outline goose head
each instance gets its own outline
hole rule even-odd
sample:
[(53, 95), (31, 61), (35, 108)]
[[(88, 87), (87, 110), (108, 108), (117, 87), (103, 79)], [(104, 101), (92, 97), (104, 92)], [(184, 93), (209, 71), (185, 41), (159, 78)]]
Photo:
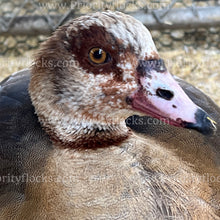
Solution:
[(60, 143), (64, 146), (84, 146), (88, 147), (118, 142), (129, 136), (128, 129), (125, 125), (125, 119), (130, 116), (136, 114), (148, 115), (160, 119), (166, 119), (167, 123), (175, 126), (193, 128), (203, 132), (208, 132), (214, 129), (212, 122), (204, 111), (193, 103), (183, 91), (166, 68), (164, 62), (160, 58), (150, 34), (144, 25), (130, 16), (117, 12), (105, 11), (83, 16), (73, 20), (57, 29), (51, 37), (42, 44), (41, 48), (37, 54), (31, 71), (32, 75), (29, 90), (30, 96), (41, 124), (56, 143)]

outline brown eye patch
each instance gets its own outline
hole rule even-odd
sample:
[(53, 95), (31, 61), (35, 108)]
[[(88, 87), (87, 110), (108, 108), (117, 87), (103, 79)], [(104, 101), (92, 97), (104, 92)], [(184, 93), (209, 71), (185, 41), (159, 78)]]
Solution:
[[(120, 54), (125, 53), (125, 49), (122, 41), (120, 41), (117, 39), (104, 28), (96, 25), (93, 25), (86, 29), (80, 29), (76, 30), (71, 33), (72, 38), (70, 39), (71, 50), (74, 55), (75, 60), (77, 60), (81, 67), (86, 71), (90, 73), (97, 74), (108, 74), (113, 73), (115, 81), (121, 81), (123, 78), (123, 69), (122, 69), (116, 65), (120, 62)], [(94, 63), (94, 58), (103, 59), (102, 61), (98, 61), (102, 64), (97, 64), (97, 59)], [(103, 57), (103, 50), (106, 54), (106, 57), (104, 62), (103, 62), (104, 58)], [(94, 51), (91, 49), (98, 49), (102, 49), (102, 51)], [(95, 57), (94, 57), (94, 53), (91, 52), (96, 52)]]

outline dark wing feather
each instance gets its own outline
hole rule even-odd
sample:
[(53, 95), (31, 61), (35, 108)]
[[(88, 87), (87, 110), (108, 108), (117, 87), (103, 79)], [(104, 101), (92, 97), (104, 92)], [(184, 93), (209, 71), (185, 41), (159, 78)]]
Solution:
[(28, 91), (28, 86), (30, 79), (30, 73), (28, 68), (10, 76), (0, 83), (0, 179), (0, 207), (5, 205), (7, 203), (17, 199), (22, 201), (24, 198), (25, 182), (25, 178), (29, 177), (38, 169), (42, 168), (47, 154), (52, 147), (48, 137), (42, 129), (34, 112), (34, 107), (32, 106)]

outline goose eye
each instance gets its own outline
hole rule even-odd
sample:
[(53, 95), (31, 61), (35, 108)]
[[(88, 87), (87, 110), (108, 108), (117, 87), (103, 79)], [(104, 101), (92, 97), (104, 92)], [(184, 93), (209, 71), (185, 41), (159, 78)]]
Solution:
[(89, 58), (93, 63), (98, 64), (102, 64), (108, 62), (109, 58), (109, 54), (104, 51), (103, 49), (99, 48), (92, 48), (89, 52)]

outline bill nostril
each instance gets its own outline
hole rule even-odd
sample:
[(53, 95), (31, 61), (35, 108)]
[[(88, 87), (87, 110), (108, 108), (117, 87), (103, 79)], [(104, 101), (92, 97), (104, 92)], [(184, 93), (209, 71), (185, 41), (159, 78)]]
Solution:
[(158, 88), (156, 91), (156, 95), (162, 98), (167, 100), (171, 100), (174, 96), (174, 93), (171, 91), (163, 89)]
[(133, 104), (132, 103), (132, 98), (128, 96), (126, 98), (126, 103), (129, 105)]

